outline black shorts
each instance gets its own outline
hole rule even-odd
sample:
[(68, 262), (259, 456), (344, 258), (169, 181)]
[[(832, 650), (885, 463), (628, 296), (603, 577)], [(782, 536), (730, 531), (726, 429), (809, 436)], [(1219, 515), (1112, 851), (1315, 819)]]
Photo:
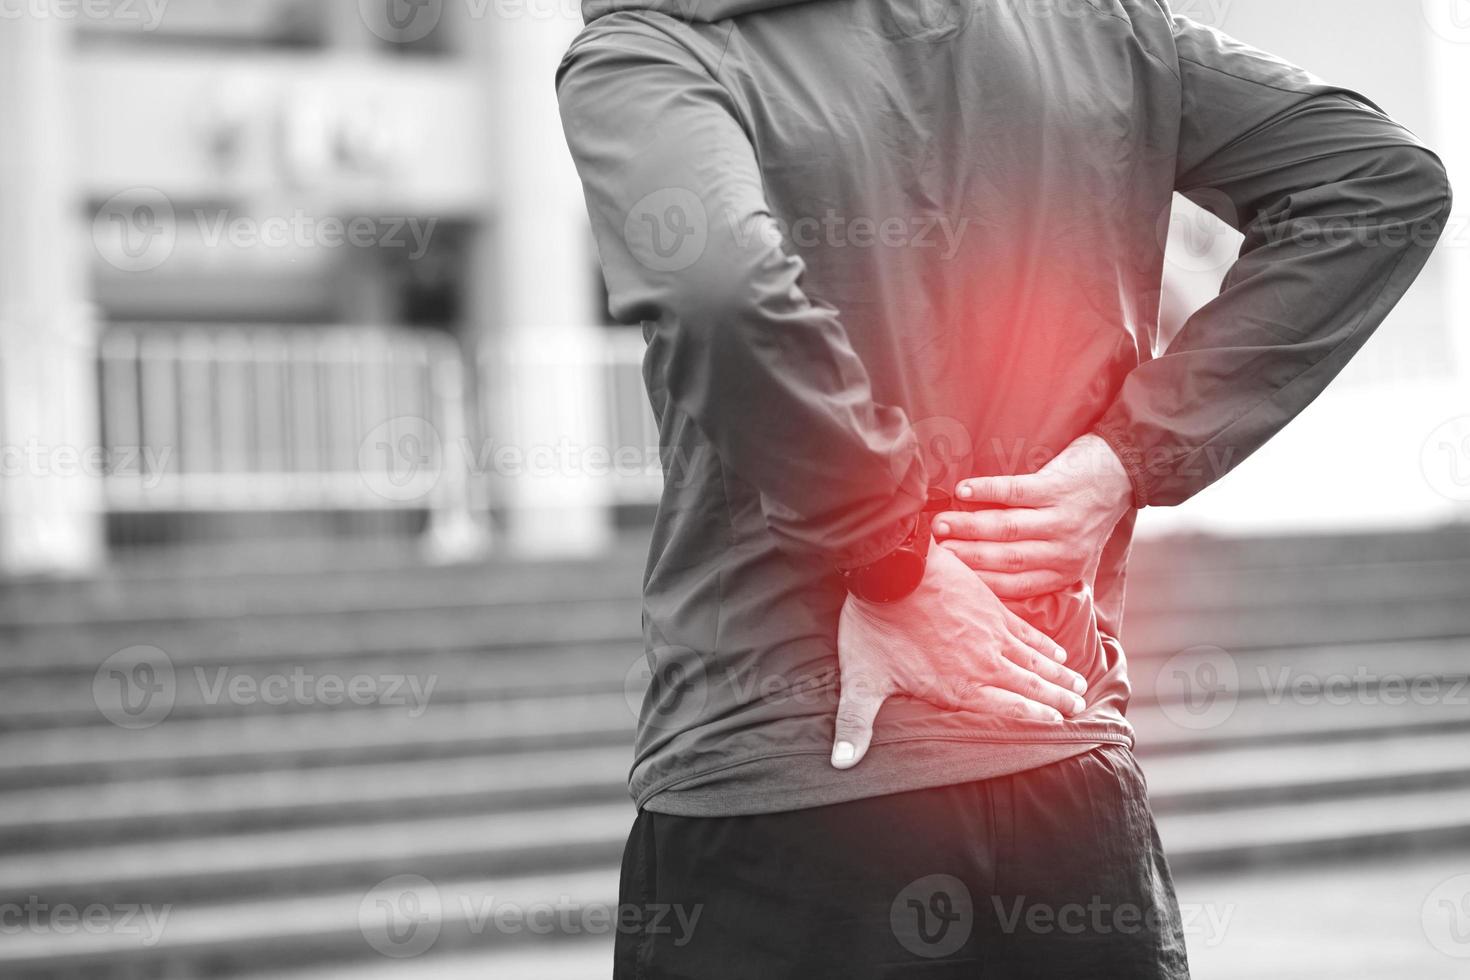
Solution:
[(737, 980), (907, 978), (1035, 978), (1047, 980), (1176, 980), (1189, 977), (1179, 910), (1147, 800), (1144, 779), (1130, 751), (1110, 745), (1049, 766), (1006, 777), (795, 812), (734, 818), (688, 818), (641, 812), (634, 826), (622, 865), (621, 903), (630, 927), (618, 930), (615, 980)]

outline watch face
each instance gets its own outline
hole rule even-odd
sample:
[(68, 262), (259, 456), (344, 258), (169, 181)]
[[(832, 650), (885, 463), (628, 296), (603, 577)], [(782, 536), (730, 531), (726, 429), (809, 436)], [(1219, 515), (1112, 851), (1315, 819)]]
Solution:
[(870, 602), (885, 603), (898, 601), (912, 594), (922, 582), (925, 572), (925, 560), (923, 556), (907, 548), (903, 548), (888, 555), (872, 564), (852, 573), (849, 584), (850, 590), (860, 598)]

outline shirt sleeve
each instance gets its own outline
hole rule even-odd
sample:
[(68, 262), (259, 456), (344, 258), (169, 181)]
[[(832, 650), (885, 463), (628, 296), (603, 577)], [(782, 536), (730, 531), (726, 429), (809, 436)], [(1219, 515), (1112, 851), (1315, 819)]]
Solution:
[(615, 320), (627, 324), (643, 323), (672, 406), (693, 420), (730, 472), (759, 491), (767, 524), (784, 550), (820, 557), (839, 569), (863, 565), (891, 551), (908, 535), (924, 500), (924, 463), (908, 419), (900, 408), (874, 403), (868, 374), (850, 344), (837, 310), (813, 300), (802, 289), (804, 262), (784, 250), (765, 197), (756, 156), (728, 94), (694, 55), (668, 39), (632, 31), (605, 31), (590, 41), (573, 44), (557, 76), (563, 128), (581, 178)]
[(1246, 236), (1218, 297), (1194, 314), (1162, 356), (1135, 368), (1095, 430), (1117, 453), (1133, 479), (1136, 506), (1180, 504), (1252, 454), (1311, 403), (1357, 352), (1415, 280), (1447, 223), (1451, 194), (1444, 166), (1416, 138), (1359, 95), (1324, 84), (1300, 69), (1182, 17), (1173, 20), (1182, 98), (1175, 189), (1228, 221)]

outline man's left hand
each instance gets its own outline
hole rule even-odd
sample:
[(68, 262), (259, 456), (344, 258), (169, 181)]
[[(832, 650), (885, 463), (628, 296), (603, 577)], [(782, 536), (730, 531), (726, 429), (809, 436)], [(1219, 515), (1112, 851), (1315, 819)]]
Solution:
[(1091, 433), (1078, 439), (1035, 475), (975, 478), (960, 482), (955, 495), (962, 503), (992, 505), (995, 509), (943, 513), (934, 520), (935, 539), (975, 570), (998, 597), (1014, 601), (1065, 590), (1080, 582), (1092, 583), (1103, 549), (1119, 519), (1132, 507), (1133, 488), (1126, 471), (1109, 444)]

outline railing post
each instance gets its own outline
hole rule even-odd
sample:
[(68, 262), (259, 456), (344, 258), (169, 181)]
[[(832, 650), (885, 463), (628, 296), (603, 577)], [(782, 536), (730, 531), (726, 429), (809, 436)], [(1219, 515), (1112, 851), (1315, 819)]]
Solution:
[(449, 563), (472, 560), (483, 556), (493, 542), (488, 524), (472, 508), (471, 487), (472, 474), (471, 447), (466, 418), (464, 364), (457, 346), (451, 344), (448, 352), (439, 352), (430, 365), (432, 409), (441, 439), (440, 478), (435, 488), (423, 544), (426, 558), (434, 563)]

